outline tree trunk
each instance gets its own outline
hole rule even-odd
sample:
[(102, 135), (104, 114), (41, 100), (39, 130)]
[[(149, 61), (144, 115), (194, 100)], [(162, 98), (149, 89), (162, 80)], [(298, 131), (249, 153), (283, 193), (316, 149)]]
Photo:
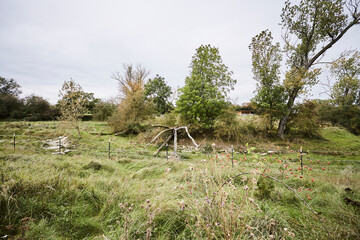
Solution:
[(286, 113), (284, 115), (282, 119), (280, 119), (278, 131), (278, 137), (282, 139), (284, 138), (284, 133), (288, 119), (294, 105), (294, 103), (300, 89), (301, 88), (297, 87), (295, 88), (294, 88), (289, 97), (289, 99), (287, 105)]
[(285, 116), (281, 119), (280, 119), (278, 131), (278, 137), (282, 139), (284, 138), (284, 133), (286, 125), (288, 118), (288, 114)]

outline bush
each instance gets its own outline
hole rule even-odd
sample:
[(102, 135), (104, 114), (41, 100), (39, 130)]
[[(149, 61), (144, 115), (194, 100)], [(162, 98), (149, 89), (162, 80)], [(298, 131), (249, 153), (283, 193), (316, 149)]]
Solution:
[(96, 104), (93, 110), (93, 119), (99, 121), (105, 121), (113, 114), (116, 107), (115, 103), (112, 101), (100, 101), (100, 102)]
[(216, 119), (214, 127), (214, 134), (216, 138), (228, 141), (245, 142), (259, 134), (262, 130), (261, 123), (257, 122), (252, 119), (247, 119), (245, 120), (236, 118), (236, 112), (230, 109), (228, 109)]
[(318, 112), (319, 112), (319, 116), (321, 120), (330, 122), (334, 125), (342, 126), (349, 130), (351, 132), (358, 135), (360, 134), (360, 107), (356, 105), (333, 106), (330, 102), (324, 102), (320, 104)]
[(128, 96), (121, 101), (113, 115), (109, 120), (109, 124), (113, 127), (113, 132), (122, 134), (126, 135), (131, 134), (137, 134), (145, 130), (144, 122), (147, 118), (155, 113), (155, 109), (151, 103), (145, 100), (143, 93), (143, 91), (138, 91), (133, 94)]
[(296, 111), (296, 113), (287, 126), (288, 128), (288, 132), (292, 135), (294, 135), (304, 137), (319, 137), (320, 135), (320, 122), (317, 111), (316, 110), (317, 107), (314, 101), (305, 101), (303, 104), (299, 105)]
[(171, 127), (176, 126), (184, 125), (185, 124), (181, 122), (180, 116), (178, 113), (172, 112), (171, 113), (167, 113), (160, 116), (155, 119), (156, 124), (167, 126)]

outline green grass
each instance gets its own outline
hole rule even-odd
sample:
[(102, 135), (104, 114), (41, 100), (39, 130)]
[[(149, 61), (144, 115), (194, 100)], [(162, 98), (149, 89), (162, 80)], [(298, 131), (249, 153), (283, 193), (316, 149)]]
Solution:
[[(81, 128), (83, 135), (82, 139), (77, 138), (77, 133), (60, 126), (57, 122), (13, 123), (0, 123), (0, 183), (1, 187), (0, 204), (0, 237), (6, 235), (14, 239), (22, 237), (26, 239), (210, 239), (280, 239), (330, 239), (320, 221), (293, 192), (280, 183), (258, 175), (264, 173), (283, 181), (305, 199), (319, 216), (334, 239), (360, 239), (360, 208), (346, 203), (345, 198), (360, 202), (360, 160), (356, 153), (360, 138), (338, 128), (325, 128), (322, 133), (323, 139), (303, 140), (299, 143), (279, 142), (258, 144), (258, 151), (277, 149), (285, 153), (263, 156), (256, 154), (257, 148), (249, 153), (235, 153), (233, 169), (229, 153), (220, 153), (215, 156), (189, 152), (180, 153), (184, 158), (180, 160), (166, 160), (163, 152), (158, 158), (152, 155), (156, 147), (145, 148), (132, 137), (127, 138), (93, 134), (110, 132), (108, 126), (102, 122), (83, 122)], [(68, 135), (73, 147), (67, 155), (52, 155), (56, 151), (43, 148), (45, 141)], [(300, 160), (296, 151), (301, 145), (311, 152), (303, 157), (304, 174), (299, 170)], [(220, 188), (225, 181), (241, 172), (254, 172), (257, 168), (258, 174), (242, 175)], [(111, 142), (111, 159), (107, 158), (109, 138)], [(14, 152), (12, 141), (15, 132), (17, 144)], [(311, 153), (318, 148), (326, 154)], [(338, 155), (328, 155), (329, 151), (338, 152)]]

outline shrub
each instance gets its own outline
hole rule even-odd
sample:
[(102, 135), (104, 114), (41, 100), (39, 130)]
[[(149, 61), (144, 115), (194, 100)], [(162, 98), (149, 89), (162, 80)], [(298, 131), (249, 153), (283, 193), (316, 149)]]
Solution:
[(245, 142), (259, 134), (262, 129), (261, 123), (255, 121), (252, 119), (237, 119), (235, 111), (228, 109), (216, 119), (214, 127), (214, 134), (216, 138), (228, 141)]
[(101, 101), (95, 105), (95, 106), (93, 110), (93, 119), (99, 121), (103, 121), (108, 120), (108, 119), (114, 112), (116, 108), (116, 106), (114, 102), (109, 100), (110, 101)]
[(331, 103), (325, 102), (321, 104), (320, 104), (318, 112), (319, 112), (319, 116), (321, 120), (330, 122), (334, 125), (337, 125), (342, 126), (349, 130), (351, 132), (355, 134), (360, 134), (360, 107), (355, 105), (333, 106)]
[(320, 135), (320, 122), (317, 111), (316, 110), (316, 104), (312, 101), (305, 101), (304, 103), (298, 106), (295, 116), (292, 118), (287, 127), (288, 127), (288, 132), (292, 134), (290, 135), (295, 135), (303, 137), (319, 137)]
[(153, 105), (149, 102), (145, 100), (143, 93), (144, 92), (140, 90), (133, 93), (133, 94), (129, 95), (121, 101), (113, 115), (109, 120), (109, 124), (113, 127), (113, 132), (123, 134), (125, 135), (130, 134), (137, 134), (145, 130), (144, 121), (149, 117), (155, 113)]

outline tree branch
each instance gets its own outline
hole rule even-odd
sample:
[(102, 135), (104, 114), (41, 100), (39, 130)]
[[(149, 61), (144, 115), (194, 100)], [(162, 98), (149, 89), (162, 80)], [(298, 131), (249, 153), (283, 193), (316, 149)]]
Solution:
[(154, 156), (156, 156), (164, 146), (171, 138), (173, 135), (169, 135), (168, 137), (163, 143), (156, 151), (154, 154)]
[(171, 130), (173, 129), (166, 129), (162, 131), (153, 138), (144, 148), (145, 148), (153, 142), (163, 133), (167, 131)]
[(338, 36), (334, 38), (326, 45), (313, 57), (310, 60), (306, 67), (308, 69), (312, 66), (315, 61), (329, 49), (337, 42), (341, 39), (346, 32), (352, 27), (357, 24), (359, 24), (360, 12), (355, 19), (344, 29), (341, 32)]

